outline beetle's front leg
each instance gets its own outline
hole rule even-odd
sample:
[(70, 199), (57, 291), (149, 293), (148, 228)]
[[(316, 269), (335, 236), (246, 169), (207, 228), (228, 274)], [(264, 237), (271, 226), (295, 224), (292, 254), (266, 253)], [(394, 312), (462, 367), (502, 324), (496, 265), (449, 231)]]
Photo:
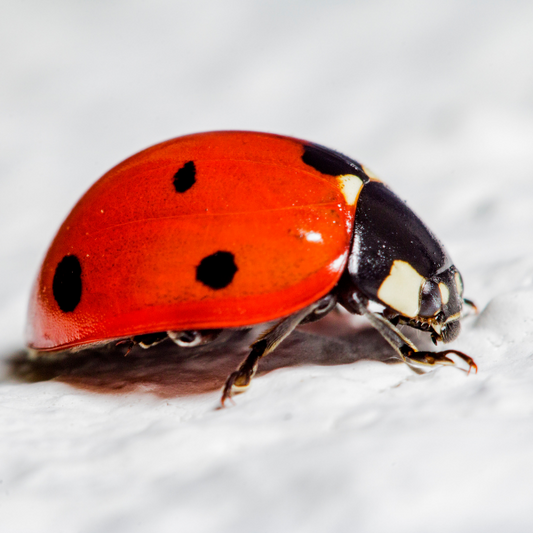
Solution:
[(402, 360), (417, 373), (421, 371), (420, 367), (426, 366), (430, 367), (440, 365), (455, 365), (454, 361), (447, 356), (450, 354), (455, 354), (469, 365), (468, 374), (473, 369), (477, 373), (477, 365), (471, 357), (459, 351), (451, 349), (439, 352), (421, 351), (396, 327), (388, 320), (381, 315), (377, 313), (372, 312), (368, 309), (364, 300), (354, 293), (350, 295), (349, 299), (344, 298), (342, 302), (345, 307), (352, 312), (365, 316), (374, 327), (394, 349)]
[(467, 363), (469, 368), (465, 371), (469, 374), (473, 368), (476, 374), (479, 368), (471, 357), (459, 351), (451, 349), (438, 352), (422, 351), (418, 351), (413, 352), (409, 349), (404, 355), (404, 359), (406, 363), (411, 362), (421, 365), (429, 366), (444, 365), (455, 365), (456, 363), (446, 355), (450, 354), (454, 354)]

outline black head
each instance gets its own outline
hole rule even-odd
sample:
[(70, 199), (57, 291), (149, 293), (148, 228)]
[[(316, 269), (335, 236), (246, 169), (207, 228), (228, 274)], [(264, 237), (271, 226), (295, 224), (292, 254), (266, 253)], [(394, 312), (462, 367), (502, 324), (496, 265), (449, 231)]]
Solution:
[(443, 246), (417, 216), (391, 191), (383, 183), (372, 181), (364, 186), (358, 198), (353, 243), (347, 269), (351, 282), (368, 299), (382, 304), (386, 307), (388, 316), (396, 316), (398, 321), (416, 328), (431, 331), (434, 341), (451, 342), (460, 332), (460, 319), (463, 303), (463, 289), (461, 276), (451, 261)]

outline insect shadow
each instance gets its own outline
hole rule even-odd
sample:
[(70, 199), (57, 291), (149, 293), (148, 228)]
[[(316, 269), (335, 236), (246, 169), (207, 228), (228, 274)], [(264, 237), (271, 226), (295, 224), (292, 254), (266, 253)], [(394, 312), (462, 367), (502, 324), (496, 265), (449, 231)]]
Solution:
[[(103, 349), (94, 350), (90, 349), (57, 358), (43, 357), (32, 359), (24, 352), (20, 351), (8, 358), (8, 372), (11, 378), (27, 383), (51, 380), (59, 381), (81, 389), (104, 393), (148, 392), (164, 398), (201, 394), (221, 389), (228, 375), (234, 370), (247, 354), (251, 343), (258, 333), (248, 330), (227, 331), (222, 340), (197, 348), (180, 348), (170, 341), (165, 341), (144, 351), (140, 346), (111, 345)], [(321, 321), (301, 327), (290, 335), (277, 349), (260, 362), (258, 376), (280, 368), (308, 365), (340, 365), (349, 364), (362, 360), (370, 360), (392, 363), (398, 362), (394, 352), (383, 339), (379, 333), (365, 323), (354, 325), (353, 318), (337, 313), (333, 313)]]

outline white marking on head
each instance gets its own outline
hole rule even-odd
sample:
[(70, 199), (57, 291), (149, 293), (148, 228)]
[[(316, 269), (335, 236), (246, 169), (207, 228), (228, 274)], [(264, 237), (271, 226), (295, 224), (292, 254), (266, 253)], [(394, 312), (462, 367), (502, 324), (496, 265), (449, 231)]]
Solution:
[(305, 239), (309, 242), (311, 242), (322, 243), (323, 241), (322, 235), (318, 232), (312, 231), (310, 231), (305, 233)]
[(426, 280), (407, 262), (400, 260), (395, 260), (387, 277), (383, 282), (380, 287), (377, 294), (378, 298), (392, 308), (405, 316), (413, 318), (419, 315), (419, 310), (420, 292), (423, 284)]
[(441, 297), (442, 305), (446, 305), (447, 304), (449, 300), (450, 292), (446, 284), (442, 282), (441, 281), (438, 285), (440, 291)]
[(462, 295), (464, 290), (461, 275), (460, 276), (459, 272), (456, 272), (454, 278), (455, 276), (455, 281), (459, 295)]
[(337, 179), (339, 187), (348, 205), (355, 205), (359, 193), (363, 186), (363, 181), (357, 176), (347, 174), (349, 175), (338, 176)]

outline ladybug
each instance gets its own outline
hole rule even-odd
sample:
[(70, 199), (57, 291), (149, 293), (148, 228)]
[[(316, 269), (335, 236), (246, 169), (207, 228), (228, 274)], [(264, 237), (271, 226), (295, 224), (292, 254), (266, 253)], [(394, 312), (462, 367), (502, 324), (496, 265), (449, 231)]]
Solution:
[(413, 368), (455, 363), (448, 355), (452, 352), (477, 371), (473, 358), (454, 350), (435, 352), (421, 351), (396, 327), (402, 324), (431, 333), (433, 341), (451, 342), (458, 336), (464, 304), (462, 277), (440, 242), (416, 215), (386, 185), (358, 162), (323, 146), (291, 137), (255, 132), (225, 131), (188, 135), (157, 144), (125, 160), (98, 180), (75, 206), (59, 230), (46, 255), (31, 295), (27, 332), (27, 346), (37, 354), (78, 350), (127, 340), (147, 348), (169, 338), (183, 348), (211, 342), (222, 330), (269, 323), (268, 329), (252, 344), (250, 353), (227, 380), (222, 393), (222, 402), (249, 386), (260, 359), (276, 348), (298, 325), (322, 318), (338, 304), (352, 313), (365, 316), (395, 350), (399, 358)]

